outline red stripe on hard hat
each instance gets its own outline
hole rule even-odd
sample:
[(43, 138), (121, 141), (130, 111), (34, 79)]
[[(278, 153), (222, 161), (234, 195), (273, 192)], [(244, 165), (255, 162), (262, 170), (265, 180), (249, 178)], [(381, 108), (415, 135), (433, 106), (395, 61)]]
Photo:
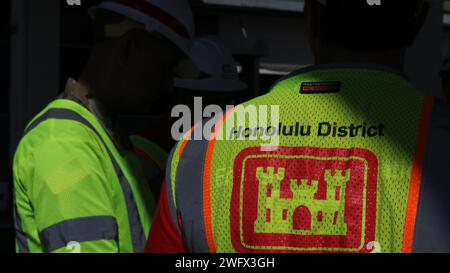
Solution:
[(181, 36), (185, 37), (185, 38), (189, 39), (190, 37), (189, 33), (187, 29), (178, 19), (174, 17), (170, 14), (156, 6), (142, 0), (115, 0), (115, 2), (134, 8), (157, 20), (166, 25), (173, 31)]

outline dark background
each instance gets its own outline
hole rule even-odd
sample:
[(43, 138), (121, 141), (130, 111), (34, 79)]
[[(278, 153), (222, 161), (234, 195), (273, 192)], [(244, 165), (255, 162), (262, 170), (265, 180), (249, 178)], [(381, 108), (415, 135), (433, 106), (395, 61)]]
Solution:
[(8, 105), (9, 98), (8, 93), (10, 77), (9, 69), (10, 57), (10, 31), (9, 26), (11, 5), (9, 0), (7, 1), (3, 1), (0, 11), (0, 129), (1, 127), (0, 134), (0, 252), (4, 252), (11, 249), (13, 241), (13, 232), (11, 226), (12, 219), (10, 201), (10, 197), (11, 183), (6, 183), (11, 180), (9, 165), (9, 103)]

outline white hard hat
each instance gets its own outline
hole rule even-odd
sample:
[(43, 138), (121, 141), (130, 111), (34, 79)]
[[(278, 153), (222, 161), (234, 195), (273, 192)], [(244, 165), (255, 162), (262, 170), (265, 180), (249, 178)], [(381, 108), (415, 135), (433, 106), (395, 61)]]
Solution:
[(136, 21), (145, 25), (146, 29), (151, 32), (156, 31), (172, 42), (184, 52), (189, 54), (190, 48), (190, 42), (194, 35), (195, 29), (193, 17), (191, 8), (187, 0), (109, 0), (101, 2), (98, 6), (92, 7), (89, 11), (91, 16), (95, 17), (97, 10), (100, 9), (111, 11)]
[(195, 77), (191, 78), (176, 78), (174, 84), (175, 87), (192, 90), (198, 90), (215, 92), (232, 91), (240, 91), (247, 88), (247, 84), (239, 80), (236, 62), (227, 47), (215, 37), (200, 37), (193, 40), (190, 53), (189, 53), (191, 61), (195, 64), (199, 71)]

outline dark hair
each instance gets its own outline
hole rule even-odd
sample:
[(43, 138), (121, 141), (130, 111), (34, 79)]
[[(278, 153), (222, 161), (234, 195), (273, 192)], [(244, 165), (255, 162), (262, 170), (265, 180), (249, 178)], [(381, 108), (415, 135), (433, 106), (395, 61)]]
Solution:
[(348, 49), (364, 51), (393, 49), (408, 46), (413, 42), (416, 35), (416, 23), (419, 17), (427, 6), (425, 5), (420, 5), (421, 0), (381, 0), (381, 5), (369, 5), (368, 0), (328, 0), (326, 6), (312, 0), (318, 21), (318, 29), (321, 41), (329, 46)]

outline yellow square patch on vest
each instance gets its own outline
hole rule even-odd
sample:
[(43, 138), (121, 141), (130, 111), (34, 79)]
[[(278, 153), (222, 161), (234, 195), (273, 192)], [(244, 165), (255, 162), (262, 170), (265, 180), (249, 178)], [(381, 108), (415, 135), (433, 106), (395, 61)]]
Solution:
[(53, 194), (59, 194), (63, 192), (74, 185), (80, 182), (89, 175), (89, 171), (85, 167), (78, 158), (74, 157), (60, 164), (52, 171), (51, 171), (43, 177), (45, 182)]

